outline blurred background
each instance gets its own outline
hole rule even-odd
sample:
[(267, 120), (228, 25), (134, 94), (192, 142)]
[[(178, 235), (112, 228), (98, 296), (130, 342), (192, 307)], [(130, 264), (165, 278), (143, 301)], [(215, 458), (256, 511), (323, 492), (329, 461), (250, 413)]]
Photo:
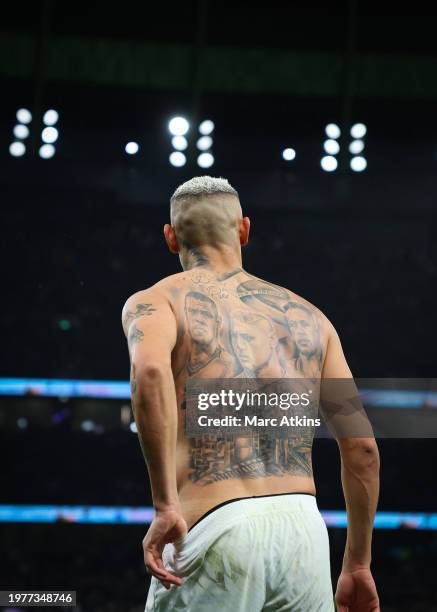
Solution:
[[(337, 327), (351, 368), (356, 377), (431, 377), (435, 375), (437, 188), (437, 15), (399, 14), (400, 6), (384, 3), (385, 16), (358, 0), (320, 6), (286, 2), (194, 0), (148, 4), (128, 1), (116, 7), (103, 1), (4, 3), (0, 28), (0, 173), (3, 263), (3, 302), (0, 324), (3, 349), (0, 358), (0, 589), (77, 589), (79, 611), (132, 612), (143, 609), (149, 582), (142, 563), (141, 541), (152, 513), (150, 492), (131, 414), (128, 385), (129, 362), (120, 320), (122, 305), (131, 294), (179, 270), (179, 262), (165, 248), (161, 228), (168, 219), (169, 196), (180, 183), (200, 173), (226, 177), (239, 192), (244, 212), (252, 219), (252, 238), (243, 255), (247, 271), (289, 288), (316, 304)], [(437, 457), (434, 440), (381, 440), (382, 486), (374, 550), (374, 571), (384, 611), (428, 612), (436, 609), (437, 505), (432, 467)], [(313, 453), (319, 505), (330, 528), (333, 581), (338, 577), (346, 534), (338, 452), (334, 441), (317, 440)]]

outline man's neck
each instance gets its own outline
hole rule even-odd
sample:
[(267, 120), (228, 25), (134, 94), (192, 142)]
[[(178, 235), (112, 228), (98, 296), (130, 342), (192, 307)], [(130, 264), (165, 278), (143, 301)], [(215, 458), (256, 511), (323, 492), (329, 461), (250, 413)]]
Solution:
[(236, 269), (240, 269), (242, 265), (241, 254), (240, 248), (234, 248), (227, 245), (223, 245), (217, 248), (205, 245), (203, 246), (184, 250), (180, 252), (180, 259), (183, 270), (188, 270), (196, 268), (204, 268), (219, 274), (230, 272)]

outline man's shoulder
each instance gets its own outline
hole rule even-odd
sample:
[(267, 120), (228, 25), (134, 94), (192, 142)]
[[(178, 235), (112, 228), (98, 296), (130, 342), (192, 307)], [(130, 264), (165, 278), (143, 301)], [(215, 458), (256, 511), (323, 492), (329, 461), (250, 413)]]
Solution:
[(177, 277), (183, 276), (180, 274), (175, 274), (162, 279), (150, 287), (142, 289), (132, 294), (125, 302), (122, 309), (122, 322), (125, 333), (131, 321), (140, 317), (149, 316), (156, 312), (159, 306), (164, 306), (169, 307), (171, 299), (171, 288), (177, 286), (178, 282)]
[(255, 295), (259, 297), (264, 296), (263, 299), (271, 301), (283, 310), (285, 310), (295, 305), (305, 308), (318, 318), (322, 322), (327, 326), (332, 325), (327, 317), (321, 309), (307, 299), (288, 288), (276, 284), (266, 280), (246, 273), (248, 278), (246, 281), (242, 283), (238, 289), (241, 294), (245, 292), (249, 295)]
[(292, 297), (290, 301), (289, 307), (296, 306), (305, 309), (312, 314), (312, 315), (317, 321), (319, 328), (326, 340), (327, 340), (332, 333), (336, 331), (332, 323), (326, 314), (317, 306), (305, 298), (301, 296), (294, 292), (290, 291)]
[(126, 300), (126, 304), (129, 303), (141, 301), (145, 298), (155, 295), (156, 297), (164, 296), (169, 289), (175, 286), (177, 286), (183, 283), (185, 279), (185, 273), (181, 272), (164, 277), (149, 287), (141, 289), (134, 293)]
[(290, 301), (291, 305), (297, 304), (298, 305), (309, 310), (314, 315), (319, 319), (325, 323), (330, 324), (329, 320), (325, 314), (320, 308), (310, 301), (302, 296), (290, 290), (289, 291), (291, 297)]

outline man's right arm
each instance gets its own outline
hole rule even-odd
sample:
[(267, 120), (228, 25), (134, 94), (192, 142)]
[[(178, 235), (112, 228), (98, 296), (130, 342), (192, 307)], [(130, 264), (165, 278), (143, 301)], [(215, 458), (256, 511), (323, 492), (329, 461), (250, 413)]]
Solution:
[[(338, 581), (336, 599), (339, 612), (376, 612), (380, 609), (376, 588), (370, 571), (372, 530), (379, 492), (379, 452), (374, 438), (362, 437), (337, 437), (341, 458), (341, 476), (346, 505), (348, 522), (346, 544), (341, 575)], [(330, 323), (330, 330), (322, 374), (323, 379), (351, 379), (352, 375), (344, 356), (339, 336)]]

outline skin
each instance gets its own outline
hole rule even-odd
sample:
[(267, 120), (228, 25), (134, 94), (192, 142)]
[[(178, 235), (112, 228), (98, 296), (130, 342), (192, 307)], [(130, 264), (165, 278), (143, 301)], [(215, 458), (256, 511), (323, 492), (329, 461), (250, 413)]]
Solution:
[[(161, 556), (165, 544), (181, 539), (198, 518), (215, 505), (232, 498), (294, 492), (315, 493), (311, 462), (311, 436), (293, 440), (293, 445), (276, 439), (273, 444), (260, 437), (257, 448), (252, 448), (247, 438), (240, 438), (233, 442), (210, 436), (194, 439), (185, 436), (184, 389), (189, 377), (205, 378), (246, 376), (248, 370), (259, 376), (304, 378), (307, 374), (296, 368), (293, 350), (297, 349), (308, 358), (317, 353), (322, 358), (311, 361), (311, 375), (319, 378), (352, 378), (337, 333), (323, 313), (295, 293), (252, 276), (242, 268), (241, 249), (249, 240), (250, 220), (242, 215), (238, 200), (233, 196), (216, 196), (185, 205), (179, 203), (172, 209), (171, 222), (163, 227), (168, 250), (179, 256), (183, 270), (132, 296), (124, 305), (122, 320), (130, 353), (132, 402), (140, 442), (148, 469), (156, 515), (143, 542), (145, 568), (168, 588), (183, 581), (165, 569)], [(378, 452), (373, 438), (338, 439), (342, 462), (342, 479), (348, 514), (348, 531), (344, 561), (336, 596), (339, 609), (345, 612), (367, 612), (379, 610), (378, 598), (370, 569), (371, 534), (378, 493)], [(300, 309), (286, 309), (289, 302), (301, 304), (310, 314)]]
[(311, 316), (303, 310), (295, 308), (287, 311), (287, 319), (292, 336), (300, 352), (307, 355), (308, 354), (315, 350), (315, 342), (313, 326)]
[(248, 373), (259, 378), (274, 378), (282, 376), (282, 370), (279, 361), (278, 340), (272, 324), (266, 319), (260, 318), (256, 316), (252, 320), (245, 320), (244, 315), (233, 317), (231, 329), (232, 344), (236, 355), (241, 365)]
[(292, 341), (294, 344), (294, 353), (293, 355), (295, 367), (308, 377), (318, 376), (320, 369), (320, 360), (321, 358), (319, 332), (317, 319), (310, 310), (303, 305), (299, 306), (299, 303), (288, 303), (285, 310), (285, 314)]
[(212, 346), (217, 337), (217, 316), (211, 304), (196, 299), (189, 296), (186, 301), (186, 313), (188, 321), (188, 329), (192, 339), (200, 345)]
[(256, 372), (265, 363), (269, 363), (272, 357), (275, 346), (277, 342), (272, 341), (269, 336), (269, 330), (261, 319), (259, 327), (254, 324), (248, 324), (241, 320), (235, 324), (233, 331), (233, 341), (237, 355), (242, 365), (247, 367)]

